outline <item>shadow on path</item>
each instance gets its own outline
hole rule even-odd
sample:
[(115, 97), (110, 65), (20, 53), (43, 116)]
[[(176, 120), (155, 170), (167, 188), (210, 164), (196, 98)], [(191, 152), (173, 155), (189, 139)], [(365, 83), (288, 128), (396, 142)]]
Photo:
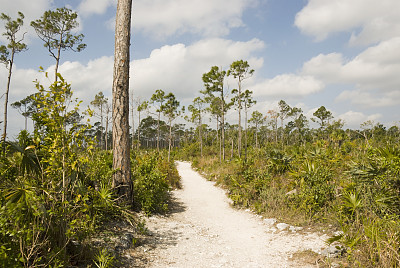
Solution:
[(184, 235), (180, 230), (179, 226), (174, 223), (169, 224), (169, 219), (175, 215), (185, 212), (187, 208), (184, 203), (176, 198), (173, 193), (170, 193), (168, 204), (168, 211), (164, 213), (154, 214), (148, 218), (145, 218), (146, 223), (146, 230), (145, 234), (138, 235), (136, 244), (129, 252), (130, 257), (133, 258), (128, 267), (144, 268), (149, 266), (150, 260), (154, 258), (157, 253), (153, 250), (157, 248), (163, 249), (176, 246), (178, 242)]

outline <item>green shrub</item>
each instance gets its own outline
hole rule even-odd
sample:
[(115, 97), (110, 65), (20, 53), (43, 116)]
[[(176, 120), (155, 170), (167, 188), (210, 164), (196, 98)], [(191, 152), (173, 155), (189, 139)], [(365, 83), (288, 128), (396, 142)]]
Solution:
[(168, 172), (164, 170), (160, 170), (162, 158), (156, 153), (149, 153), (151, 154), (137, 156), (135, 160), (136, 164), (133, 171), (134, 201), (136, 208), (141, 210), (148, 214), (156, 212), (165, 212), (168, 207), (167, 203), (168, 197), (168, 192), (170, 188), (167, 181)]

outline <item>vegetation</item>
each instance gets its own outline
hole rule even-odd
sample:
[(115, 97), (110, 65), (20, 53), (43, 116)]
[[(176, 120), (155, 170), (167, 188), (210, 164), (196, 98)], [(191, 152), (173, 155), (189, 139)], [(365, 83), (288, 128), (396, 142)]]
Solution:
[(79, 52), (86, 48), (86, 44), (83, 43), (84, 34), (73, 35), (74, 30), (80, 25), (77, 20), (78, 16), (77, 13), (68, 8), (64, 7), (53, 10), (49, 10), (45, 12), (41, 18), (31, 22), (31, 25), (35, 30), (38, 36), (44, 43), (44, 47), (46, 47), (52, 57), (56, 60), (55, 71), (55, 80), (57, 80), (58, 69), (61, 56), (61, 51), (70, 50)]
[(6, 91), (5, 95), (4, 114), (4, 119), (2, 141), (4, 142), (6, 141), (7, 131), (7, 127), (8, 103), (12, 72), (14, 61), (15, 54), (19, 53), (27, 49), (27, 44), (23, 43), (24, 35), (22, 37), (18, 37), (17, 35), (23, 25), (23, 21), (24, 17), (23, 13), (19, 12), (18, 15), (19, 16), (16, 20), (12, 20), (11, 17), (3, 13), (1, 13), (0, 19), (5, 21), (5, 26), (6, 32), (2, 34), (4, 35), (9, 42), (6, 47), (5, 45), (0, 45), (0, 62), (6, 65), (8, 69), (8, 75)]
[[(98, 266), (113, 261), (114, 256), (103, 250), (91, 249), (90, 241), (107, 221), (126, 221), (133, 225), (138, 223), (136, 214), (118, 200), (118, 196), (112, 186), (112, 155), (107, 151), (96, 149), (95, 139), (88, 134), (91, 127), (89, 121), (82, 123), (76, 120), (80, 102), (72, 97), (71, 86), (58, 74), (58, 79), (47, 89), (36, 82), (37, 93), (35, 99), (38, 109), (31, 114), (36, 126), (33, 135), (23, 129), (15, 143), (7, 143), (7, 151), (1, 154), (0, 161), (1, 180), (0, 185), (0, 240), (2, 245), (0, 249), (0, 263), (13, 267), (64, 266), (72, 263), (93, 263)], [(166, 156), (155, 153), (142, 152), (131, 156), (132, 170), (134, 181), (135, 202), (133, 207), (148, 214), (167, 211), (168, 192), (173, 188), (179, 187), (179, 176), (172, 161), (168, 161)], [(87, 109), (86, 114), (91, 115), (92, 111)], [(77, 246), (84, 249), (78, 250)]]
[[(10, 70), (6, 95), (4, 131), (0, 159), (0, 264), (12, 267), (63, 267), (75, 264), (109, 267), (115, 264), (117, 257), (106, 249), (92, 247), (91, 240), (108, 221), (123, 221), (138, 226), (136, 211), (141, 211), (147, 215), (165, 212), (168, 208), (169, 191), (180, 187), (179, 176), (174, 164), (175, 157), (192, 161), (194, 166), (225, 188), (236, 206), (250, 208), (256, 212), (300, 224), (330, 225), (332, 230), (340, 230), (328, 240), (331, 244), (338, 241), (344, 256), (353, 266), (368, 267), (400, 267), (400, 129), (396, 126), (386, 128), (381, 124), (368, 121), (362, 124), (359, 130), (343, 129), (344, 122), (334, 119), (332, 114), (324, 105), (314, 112), (311, 121), (319, 125), (311, 129), (309, 120), (300, 108), (291, 106), (282, 99), (276, 109), (262, 112), (249, 110), (256, 103), (249, 89), (244, 90), (244, 81), (255, 73), (246, 61), (239, 60), (232, 63), (227, 71), (215, 66), (202, 76), (204, 88), (188, 107), (186, 116), (174, 94), (157, 89), (149, 100), (141, 100), (137, 105), (139, 120), (135, 133), (129, 134), (129, 45), (131, 0), (119, 0), (118, 5), (116, 31), (116, 44), (113, 92), (113, 132), (108, 131), (110, 106), (102, 91), (94, 96), (91, 104), (97, 113), (90, 109), (81, 112), (79, 100), (73, 98), (72, 88), (57, 71), (61, 51), (68, 49), (79, 51), (85, 48), (82, 35), (72, 35), (71, 31), (77, 27), (77, 14), (66, 8), (45, 12), (42, 18), (31, 23), (51, 54), (56, 60), (55, 81), (47, 88), (36, 82), (36, 93), (12, 104), (25, 118), (25, 128), (14, 142), (6, 141), (7, 103), (14, 54), (25, 50), (26, 46), (16, 36), (23, 22), (23, 14), (15, 21), (3, 13), (1, 19), (6, 21), (6, 36), (11, 43), (0, 47), (0, 58)], [(238, 88), (227, 93), (224, 82), (227, 75), (238, 80)], [(238, 112), (238, 124), (230, 124), (225, 115), (233, 106)], [(181, 116), (194, 125), (188, 128), (175, 122)], [(29, 117), (34, 123), (34, 131), (29, 133), (26, 126)], [(95, 113), (100, 121), (91, 125), (91, 117)], [(216, 128), (210, 127), (205, 119), (215, 120)], [(242, 126), (242, 110), (244, 114), (244, 130)], [(144, 111), (149, 111), (148, 117), (142, 116)], [(112, 151), (108, 150), (108, 144), (112, 144)]]
[[(399, 248), (400, 222), (400, 175), (399, 171), (400, 151), (399, 143), (400, 133), (398, 127), (393, 127), (387, 130), (378, 124), (362, 132), (350, 130), (342, 130), (337, 122), (324, 123), (324, 128), (312, 129), (296, 129), (292, 127), (292, 122), (288, 122), (285, 128), (264, 128), (260, 131), (255, 126), (250, 130), (248, 144), (254, 144), (257, 136), (262, 137), (257, 146), (250, 147), (247, 159), (236, 154), (230, 160), (220, 163), (218, 157), (218, 148), (207, 141), (205, 151), (209, 152), (203, 155), (190, 144), (181, 149), (181, 157), (193, 160), (193, 165), (226, 189), (234, 205), (251, 209), (269, 217), (276, 217), (294, 224), (310, 224), (332, 226), (332, 231), (339, 230), (328, 242), (340, 242), (344, 256), (353, 266), (368, 267), (398, 267), (400, 262)], [(281, 133), (279, 142), (275, 142), (275, 131)]]

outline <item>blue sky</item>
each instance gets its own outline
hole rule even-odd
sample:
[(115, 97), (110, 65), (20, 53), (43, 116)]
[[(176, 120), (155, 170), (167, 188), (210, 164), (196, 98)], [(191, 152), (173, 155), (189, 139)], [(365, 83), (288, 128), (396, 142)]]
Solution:
[[(157, 88), (174, 93), (183, 105), (188, 105), (203, 88), (201, 76), (214, 65), (228, 69), (231, 62), (241, 59), (247, 60), (255, 71), (253, 78), (245, 80), (244, 87), (253, 91), (257, 104), (252, 108), (265, 114), (269, 109), (277, 109), (277, 102), (283, 98), (290, 106), (301, 107), (309, 119), (315, 110), (323, 104), (337, 119), (345, 120), (345, 128), (359, 128), (360, 124), (368, 120), (388, 126), (400, 123), (400, 15), (400, 1), (396, 0), (222, 0), (135, 0), (133, 4), (133, 16), (131, 66), (131, 89), (135, 98), (148, 99)], [(66, 6), (78, 12), (80, 23), (79, 32), (84, 34), (87, 47), (82, 53), (62, 52), (59, 72), (72, 84), (76, 97), (81, 98), (86, 106), (100, 90), (111, 100), (115, 11), (117, 0), (34, 0), (0, 0), (1, 11), (15, 18), (18, 10), (25, 14), (25, 40), (30, 50), (16, 55), (9, 102), (19, 100), (34, 92), (33, 80), (47, 81), (37, 71), (40, 65), (51, 73), (55, 63), (29, 25), (31, 20), (39, 18), (45, 10)], [(9, 130), (11, 138), (24, 127), (23, 117), (10, 107)], [(6, 85), (7, 69), (0, 65), (0, 92), (4, 92)], [(228, 116), (230, 124), (238, 123), (233, 109)], [(235, 81), (228, 79), (225, 86), (231, 90), (236, 87)], [(4, 96), (0, 101), (0, 108), (3, 112)], [(0, 31), (4, 32), (3, 24), (0, 24)], [(4, 44), (5, 39), (1, 36), (0, 43)]]

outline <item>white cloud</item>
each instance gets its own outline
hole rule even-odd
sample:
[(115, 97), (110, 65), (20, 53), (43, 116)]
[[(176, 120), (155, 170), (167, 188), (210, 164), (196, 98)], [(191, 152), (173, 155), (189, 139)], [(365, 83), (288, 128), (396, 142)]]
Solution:
[(173, 92), (182, 98), (191, 97), (197, 92), (203, 89), (202, 75), (215, 65), (227, 69), (232, 62), (239, 59), (248, 60), (251, 67), (255, 69), (261, 67), (263, 63), (262, 59), (253, 57), (252, 54), (264, 47), (264, 43), (258, 39), (254, 39), (247, 42), (235, 42), (230, 40), (218, 39), (209, 39), (200, 41), (189, 46), (178, 44), (170, 46), (164, 46), (159, 49), (153, 50), (148, 58), (134, 61), (132, 67), (132, 81), (131, 86), (136, 94), (149, 98), (156, 89), (160, 89)]
[(382, 41), (400, 35), (400, 16), (398, 16), (398, 10), (400, 10), (400, 1), (396, 0), (383, 0), (379, 1), (373, 0), (309, 0), (308, 4), (296, 15), (295, 24), (303, 33), (313, 36), (319, 41), (327, 38), (330, 34), (340, 32), (353, 32), (349, 43), (357, 45), (366, 45)]
[(200, 34), (204, 36), (223, 36), (228, 34), (231, 28), (236, 28), (244, 25), (241, 18), (244, 10), (255, 5), (258, 0), (232, 0), (228, 3), (223, 0), (193, 0), (189, 1), (185, 0), (139, 0), (133, 2), (133, 26), (137, 29), (157, 38), (161, 38), (175, 34), (190, 33)]
[(320, 81), (311, 76), (306, 76), (291, 74), (282, 74), (284, 75), (279, 75), (271, 79), (267, 79), (256, 84), (251, 87), (254, 92), (254, 96), (266, 96), (289, 97), (300, 97), (312, 94), (320, 91), (324, 88), (324, 84)]
[[(252, 53), (263, 48), (265, 44), (256, 38), (247, 42), (238, 42), (220, 39), (209, 39), (200, 41), (189, 46), (181, 44), (166, 46), (153, 50), (148, 58), (132, 61), (131, 66), (131, 79), (130, 83), (135, 95), (148, 98), (153, 94), (156, 89), (162, 89), (167, 92), (173, 92), (179, 99), (191, 97), (203, 89), (202, 74), (209, 71), (212, 65), (217, 65), (227, 69), (232, 62), (239, 59), (248, 60), (253, 68), (261, 68), (263, 59), (252, 57)], [(87, 104), (91, 101), (95, 94), (101, 91), (111, 100), (112, 79), (113, 71), (113, 57), (104, 56), (90, 61), (86, 64), (75, 61), (66, 61), (60, 65), (59, 70), (68, 83), (72, 84), (74, 96), (82, 100)], [(53, 81), (54, 71), (54, 65), (47, 67), (49, 79), (44, 79), (44, 75), (32, 69), (18, 69), (16, 65), (13, 70), (12, 85), (13, 99), (18, 100), (34, 92), (33, 80), (39, 79), (43, 84), (48, 85), (49, 81)], [(0, 81), (5, 81), (8, 71), (4, 68), (0, 68)]]
[(337, 96), (336, 101), (350, 101), (351, 103), (365, 107), (386, 107), (391, 106), (400, 105), (400, 92), (392, 92), (388, 94), (373, 94), (370, 92), (364, 92), (360, 90), (354, 90), (352, 91), (344, 91)]
[[(98, 92), (102, 91), (107, 98), (108, 96), (110, 101), (111, 99), (113, 64), (113, 57), (109, 57), (103, 56), (103, 57), (90, 61), (85, 65), (78, 62), (72, 62), (68, 61), (63, 63), (59, 68), (59, 72), (63, 75), (67, 82), (72, 84), (72, 88), (74, 92), (74, 96), (85, 101), (85, 104), (88, 104)], [(54, 66), (50, 66), (48, 69), (49, 73), (50, 73), (54, 73)], [(53, 74), (49, 75), (53, 78)]]
[(304, 63), (301, 74), (313, 76), (328, 84), (346, 84), (355, 86), (355, 90), (351, 91), (344, 91), (338, 96), (337, 100), (349, 100), (353, 103), (368, 107), (372, 106), (375, 107), (392, 106), (400, 104), (400, 95), (399, 91), (400, 79), (400, 57), (398, 52), (400, 49), (400, 37), (396, 37), (379, 44), (368, 48), (351, 60), (346, 60), (340, 53), (333, 53), (325, 55), (321, 54)]
[[(36, 37), (36, 34), (30, 24), (31, 21), (38, 19), (42, 16), (45, 11), (51, 8), (53, 0), (37, 0), (33, 1), (19, 0), (15, 0), (11, 1), (7, 0), (0, 0), (1, 12), (9, 15), (13, 19), (17, 19), (19, 11), (23, 13), (25, 17), (24, 21), (24, 25), (20, 32), (21, 37), (23, 33), (27, 32), (27, 35), (25, 35), (25, 43), (29, 43), (32, 38)], [(4, 33), (4, 25), (2, 20), (0, 23), (0, 33)], [(0, 41), (5, 42), (5, 38), (0, 34)]]
[(113, 0), (83, 0), (79, 5), (78, 7), (79, 13), (83, 15), (84, 16), (88, 16), (94, 14), (104, 14), (110, 6), (115, 6), (117, 1)]
[(307, 75), (311, 75), (316, 77), (326, 82), (327, 83), (338, 82), (340, 78), (340, 74), (342, 66), (343, 66), (344, 62), (343, 56), (339, 53), (331, 53), (326, 55), (325, 54), (321, 54), (304, 63), (302, 69), (302, 73)]
[(376, 121), (377, 121), (383, 116), (380, 114), (365, 115), (365, 114), (361, 112), (349, 111), (348, 111), (348, 112), (341, 114), (337, 116), (338, 119), (342, 119), (345, 123), (345, 127), (353, 129), (356, 129), (360, 127), (360, 124), (369, 120)]

